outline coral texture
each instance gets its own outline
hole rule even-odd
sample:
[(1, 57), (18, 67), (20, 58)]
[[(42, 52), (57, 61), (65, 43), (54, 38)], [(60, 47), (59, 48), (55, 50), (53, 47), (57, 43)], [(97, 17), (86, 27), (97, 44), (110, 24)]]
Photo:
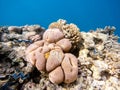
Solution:
[(89, 33), (83, 32), (81, 32), (82, 37), (84, 41), (83, 44), (84, 48), (79, 51), (79, 56), (78, 58), (81, 64), (82, 68), (80, 66), (80, 69), (81, 73), (82, 73), (80, 77), (85, 76), (87, 77), (83, 79), (86, 80), (83, 83), (88, 85), (90, 87), (82, 87), (83, 90), (83, 88), (88, 90), (88, 89), (92, 90), (96, 89), (97, 90), (108, 90), (106, 89), (115, 90), (119, 90), (120, 86), (119, 82), (120, 72), (117, 70), (120, 70), (119, 64), (120, 58), (120, 45), (117, 41), (118, 38), (112, 34), (115, 29), (115, 27), (112, 27), (112, 29), (109, 25), (107, 28), (107, 26), (103, 29), (99, 28), (95, 31), (87, 32)]
[[(13, 78), (11, 79), (10, 80), (11, 75), (15, 76), (16, 78), (16, 75), (20, 76), (12, 86), (8, 86), (7, 88), (9, 88), (13, 90), (20, 90), (18, 89), (25, 90), (119, 90), (120, 88), (120, 44), (118, 41), (118, 37), (114, 35), (115, 27), (106, 26), (104, 29), (100, 28), (98, 28), (94, 31), (95, 30), (91, 30), (88, 32), (80, 32), (80, 38), (82, 38), (78, 44), (76, 44), (79, 49), (75, 50), (74, 49), (75, 53), (70, 50), (73, 49), (73, 44), (70, 38), (65, 38), (70, 35), (68, 33), (65, 37), (65, 35), (62, 29), (64, 25), (65, 26), (69, 27), (70, 24), (67, 24), (65, 20), (58, 20), (58, 21), (50, 24), (49, 29), (44, 32), (48, 32), (43, 36), (44, 28), (40, 27), (39, 25), (35, 25), (15, 26), (4, 26), (0, 27), (0, 88), (5, 85), (8, 81), (12, 82)], [(23, 80), (24, 76), (29, 75), (29, 78), (27, 78)], [(22, 77), (19, 73), (20, 72), (24, 72), (22, 73)], [(59, 35), (55, 35), (56, 32), (57, 34), (62, 33)], [(52, 31), (52, 34), (49, 33)], [(53, 37), (52, 35), (54, 35), (54, 39)], [(74, 53), (76, 57), (73, 55)], [(18, 74), (13, 74), (16, 73)]]
[[(37, 40), (41, 40), (42, 39), (42, 35), (45, 30), (45, 29), (38, 25), (32, 25), (30, 26), (27, 25), (23, 26), (4, 26), (0, 27), (0, 58), (1, 58), (0, 60), (0, 90), (2, 90), (4, 89), (1, 89), (2, 84), (3, 85), (9, 81), (8, 78), (10, 75), (15, 73), (19, 71), (23, 72), (22, 74), (24, 73), (25, 74), (33, 72), (34, 68), (31, 63), (29, 63), (25, 62), (24, 57), (25, 59), (25, 51), (27, 46), (33, 42)], [(19, 86), (19, 89), (21, 88), (18, 83), (14, 83), (14, 84), (11, 88), (11, 90), (18, 90), (18, 88)], [(18, 81), (18, 82), (22, 84), (25, 82), (19, 78)], [(37, 38), (38, 39), (34, 40), (30, 37), (36, 36), (37, 34)], [(32, 31), (28, 30), (28, 27), (32, 28)], [(12, 83), (12, 81), (14, 79), (10, 80)], [(24, 77), (24, 76), (25, 75), (21, 76)], [(36, 27), (38, 28), (35, 28)]]
[[(34, 43), (29, 46), (28, 47), (26, 51), (26, 60), (36, 67), (41, 73), (41, 71), (48, 72), (49, 74), (49, 78), (52, 83), (56, 83), (58, 84), (63, 82), (68, 83), (74, 82), (77, 78), (78, 70), (78, 64), (77, 66), (78, 59), (73, 55), (69, 53), (65, 53), (65, 52), (69, 52), (72, 46), (72, 45), (69, 39), (64, 38), (64, 34), (58, 29), (54, 28), (55, 29), (50, 29), (46, 30), (44, 34), (43, 35), (43, 40), (34, 42)], [(58, 74), (59, 76), (59, 77), (57, 76)]]
[(67, 22), (65, 20), (61, 19), (60, 19), (56, 22), (54, 22), (49, 25), (49, 28), (57, 28), (61, 30), (65, 36), (65, 38), (69, 39), (70, 40), (72, 44), (72, 48), (73, 50), (77, 48), (80, 48), (78, 47), (81, 40), (81, 37), (80, 30), (75, 24), (71, 23), (72, 24), (67, 24)]

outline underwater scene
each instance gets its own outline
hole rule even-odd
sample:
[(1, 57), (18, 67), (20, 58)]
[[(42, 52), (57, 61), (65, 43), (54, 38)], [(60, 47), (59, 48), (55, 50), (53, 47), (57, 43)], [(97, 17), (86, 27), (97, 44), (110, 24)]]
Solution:
[(120, 1), (118, 0), (71, 0), (17, 0), (0, 0), (0, 62), (0, 90), (120, 90), (120, 29)]

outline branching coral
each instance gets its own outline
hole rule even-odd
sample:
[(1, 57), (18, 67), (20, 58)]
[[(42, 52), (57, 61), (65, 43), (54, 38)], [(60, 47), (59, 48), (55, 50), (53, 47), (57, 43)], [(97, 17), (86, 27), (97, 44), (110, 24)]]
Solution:
[(78, 59), (73, 55), (69, 53), (65, 53), (65, 52), (69, 52), (72, 46), (72, 45), (69, 39), (64, 38), (64, 35), (62, 31), (61, 33), (61, 30), (54, 28), (55, 29), (50, 29), (46, 30), (44, 34), (43, 35), (43, 40), (34, 42), (34, 43), (29, 46), (28, 47), (26, 51), (26, 60), (35, 66), (41, 73), (41, 71), (48, 72), (49, 74), (49, 78), (52, 83), (56, 83), (58, 84), (63, 82), (68, 83), (74, 82), (77, 78), (78, 70), (78, 64), (77, 66)]

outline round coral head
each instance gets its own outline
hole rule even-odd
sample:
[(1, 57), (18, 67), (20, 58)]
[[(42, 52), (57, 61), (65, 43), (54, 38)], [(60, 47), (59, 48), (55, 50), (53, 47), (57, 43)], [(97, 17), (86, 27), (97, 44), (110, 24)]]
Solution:
[(70, 48), (71, 50), (72, 45), (69, 39), (64, 39), (66, 38), (59, 40), (56, 44), (60, 46), (64, 52), (69, 52)]
[(51, 43), (56, 42), (61, 39), (64, 38), (64, 35), (59, 29), (55, 28), (53, 29), (48, 29), (44, 32), (43, 37), (44, 41), (45, 39), (46, 41)]
[(63, 82), (64, 80), (64, 74), (62, 69), (61, 66), (57, 67), (56, 69), (49, 73), (49, 78), (52, 83), (59, 84)]
[(77, 62), (78, 62), (77, 58), (73, 55), (69, 53), (67, 53), (67, 55), (66, 53), (62, 63), (62, 67), (65, 75), (65, 80), (64, 81), (65, 83), (69, 83), (73, 82), (77, 79), (78, 71), (78, 66)]

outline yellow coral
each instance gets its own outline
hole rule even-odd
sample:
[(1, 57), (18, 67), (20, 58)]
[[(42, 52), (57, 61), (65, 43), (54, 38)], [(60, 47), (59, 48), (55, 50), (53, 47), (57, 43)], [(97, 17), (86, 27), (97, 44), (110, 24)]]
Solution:
[(46, 60), (47, 60), (50, 54), (50, 52), (46, 52), (48, 53), (45, 53), (45, 56)]

